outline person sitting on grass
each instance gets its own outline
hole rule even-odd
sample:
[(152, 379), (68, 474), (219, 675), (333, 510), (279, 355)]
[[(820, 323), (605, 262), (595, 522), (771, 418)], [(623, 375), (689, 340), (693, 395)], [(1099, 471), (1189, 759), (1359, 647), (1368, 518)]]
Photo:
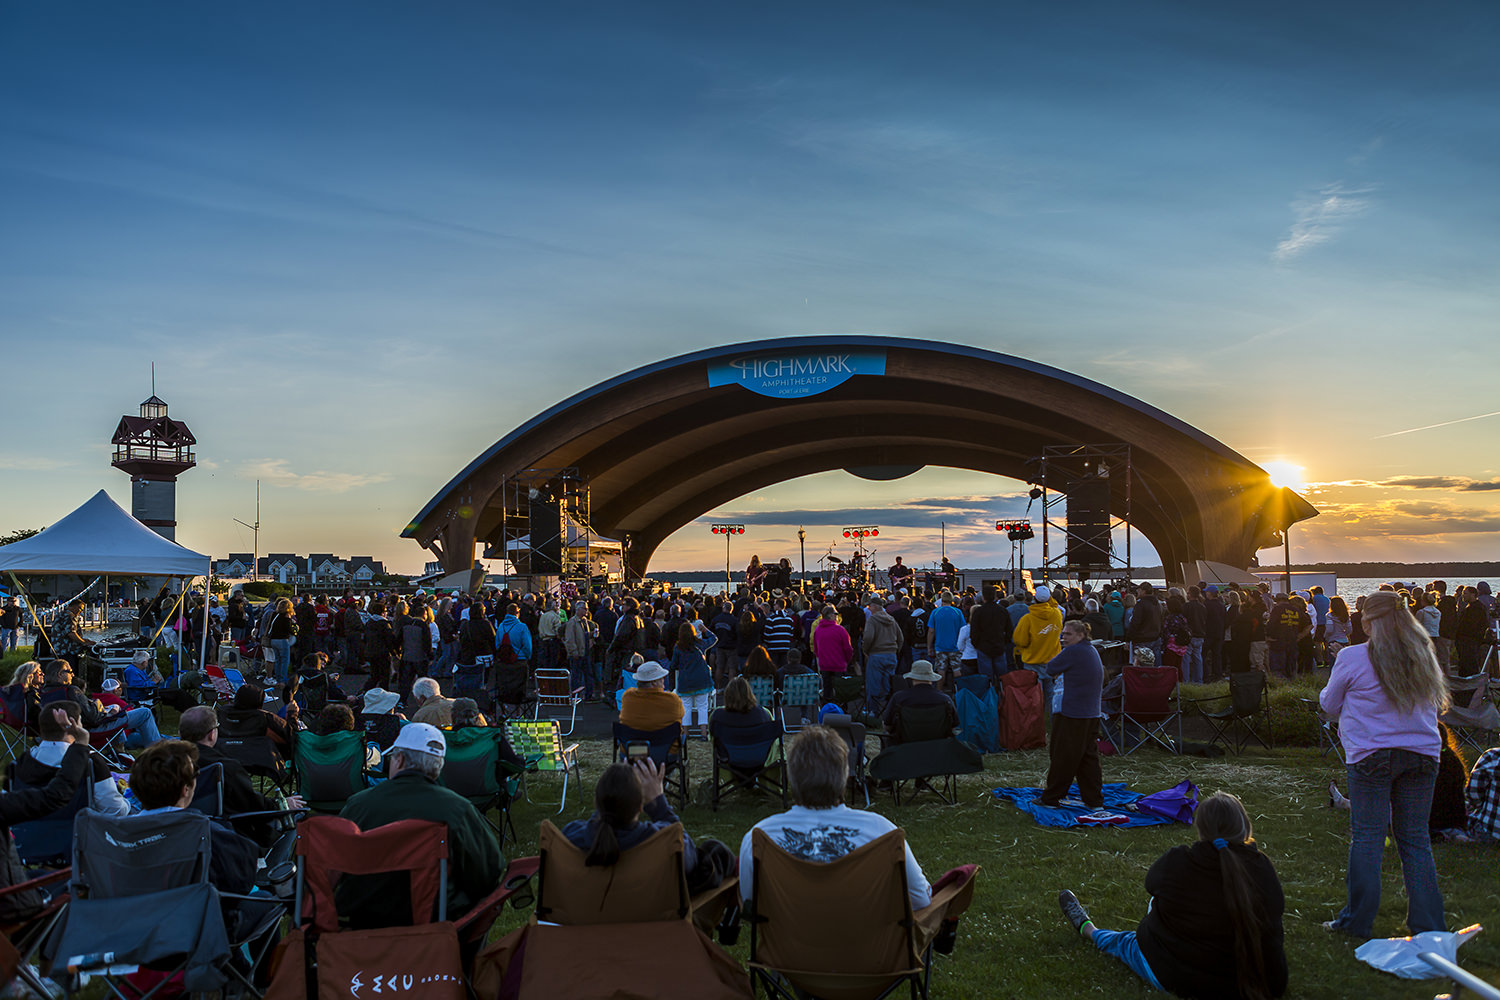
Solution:
[(1200, 803), (1193, 818), (1198, 842), (1172, 848), (1152, 863), (1144, 884), (1151, 898), (1147, 913), (1134, 931), (1114, 931), (1096, 927), (1073, 891), (1060, 891), (1059, 904), (1070, 925), (1101, 951), (1120, 960), (1150, 986), (1181, 996), (1264, 1000), (1285, 995), (1289, 971), (1283, 944), (1284, 895), (1273, 865), (1256, 847), (1249, 815), (1238, 797), (1220, 790)]
[[(570, 821), (563, 830), (564, 836), (578, 848), (587, 852), (585, 866), (614, 866), (622, 853), (643, 842), (658, 831), (680, 822), (664, 795), (664, 768), (646, 756), (629, 763), (617, 762), (605, 768), (596, 786), (595, 795), (596, 810), (589, 819)], [(726, 876), (734, 873), (735, 857), (724, 844), (710, 839), (697, 846), (684, 829), (682, 860), (689, 890), (693, 894), (718, 886)]]
[(652, 732), (682, 721), (684, 710), (683, 703), (677, 694), (664, 690), (668, 671), (655, 661), (640, 666), (635, 673), (638, 686), (625, 691), (621, 699), (620, 723), (637, 731)]

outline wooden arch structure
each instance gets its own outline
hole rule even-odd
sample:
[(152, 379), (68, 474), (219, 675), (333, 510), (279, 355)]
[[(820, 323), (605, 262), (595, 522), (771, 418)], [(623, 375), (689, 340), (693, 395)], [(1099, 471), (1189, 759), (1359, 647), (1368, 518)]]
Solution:
[[(1246, 568), (1258, 549), (1279, 543), (1283, 529), (1318, 512), (1299, 495), (1272, 485), (1267, 472), (1203, 432), (1139, 400), (1071, 373), (1015, 357), (958, 345), (888, 337), (822, 337), (753, 342), (704, 350), (643, 367), (580, 392), (515, 429), (465, 467), (411, 520), (402, 533), (435, 553), (450, 574), (472, 567), (475, 544), (499, 537), (503, 486), (507, 478), (537, 468), (576, 468), (590, 487), (593, 530), (628, 541), (631, 571), (643, 574), (653, 552), (672, 532), (723, 503), (777, 482), (832, 469), (946, 466), (1032, 481), (1043, 446), (1119, 442), (1131, 445), (1134, 469), (1133, 525), (1153, 544), (1172, 577), (1176, 566), (1202, 558)], [(1124, 495), (1115, 495), (1113, 509), (1124, 510)]]

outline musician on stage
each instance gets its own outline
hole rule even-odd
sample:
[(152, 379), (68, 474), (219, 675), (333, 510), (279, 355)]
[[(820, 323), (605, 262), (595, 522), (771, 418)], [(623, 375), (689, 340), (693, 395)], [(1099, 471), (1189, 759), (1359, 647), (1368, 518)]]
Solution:
[(751, 560), (745, 571), (746, 582), (753, 592), (761, 591), (765, 579), (769, 571), (768, 567), (762, 565), (758, 555), (752, 555)]
[(956, 589), (958, 577), (956, 568), (946, 556), (943, 556), (941, 560), (940, 571), (944, 581), (944, 586)]
[(912, 569), (904, 564), (901, 556), (897, 556), (893, 565), (889, 568), (888, 573), (890, 584), (893, 589), (905, 587), (909, 587), (913, 573)]

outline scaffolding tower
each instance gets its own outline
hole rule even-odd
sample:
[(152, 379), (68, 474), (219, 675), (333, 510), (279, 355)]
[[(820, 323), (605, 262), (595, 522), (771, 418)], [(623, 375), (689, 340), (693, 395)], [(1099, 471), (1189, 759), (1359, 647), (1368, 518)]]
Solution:
[[(1044, 445), (1041, 456), (1032, 460), (1040, 466), (1036, 485), (1041, 488), (1042, 514), (1042, 579), (1060, 578), (1082, 582), (1091, 579), (1129, 581), (1132, 577), (1132, 506), (1135, 482), (1130, 444)], [(1054, 519), (1053, 506), (1067, 503), (1067, 492), (1079, 483), (1104, 480), (1104, 495), (1110, 499), (1106, 530), (1094, 537), (1080, 537), (1066, 522)], [(1113, 510), (1114, 484), (1120, 477), (1124, 480), (1124, 510), (1117, 513)], [(1065, 540), (1062, 553), (1054, 556), (1050, 550), (1050, 530), (1061, 531)], [(1124, 557), (1116, 552), (1113, 540), (1114, 530), (1124, 527)]]

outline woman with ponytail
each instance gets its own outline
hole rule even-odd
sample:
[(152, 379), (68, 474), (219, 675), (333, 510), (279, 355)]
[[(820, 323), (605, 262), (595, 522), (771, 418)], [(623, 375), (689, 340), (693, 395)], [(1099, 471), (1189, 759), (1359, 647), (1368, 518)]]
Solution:
[[(617, 762), (605, 768), (597, 784), (595, 794), (596, 811), (589, 819), (571, 821), (563, 829), (564, 837), (587, 854), (586, 866), (613, 866), (623, 853), (643, 842), (658, 831), (680, 822), (664, 796), (663, 769), (646, 756), (629, 764)], [(735, 856), (720, 841), (706, 840), (697, 847), (684, 829), (682, 858), (690, 892), (696, 892), (719, 885), (725, 875), (734, 872)]]
[(1283, 893), (1273, 865), (1256, 847), (1249, 815), (1237, 797), (1221, 790), (1203, 801), (1195, 811), (1196, 843), (1167, 850), (1151, 867), (1144, 882), (1151, 899), (1147, 914), (1134, 932), (1097, 929), (1072, 891), (1063, 890), (1058, 897), (1065, 917), (1096, 948), (1119, 959), (1151, 986), (1186, 998), (1264, 1000), (1283, 996), (1288, 984), (1288, 968), (1283, 945)]
[(1447, 929), (1429, 837), (1428, 819), (1439, 768), (1441, 744), (1437, 717), (1449, 704), (1448, 690), (1430, 638), (1399, 594), (1382, 590), (1366, 597), (1361, 622), (1369, 641), (1340, 650), (1319, 701), (1324, 711), (1338, 719), (1349, 780), (1351, 842), (1346, 880), (1348, 905), (1324, 927), (1360, 938), (1371, 938), (1380, 898), (1380, 869), (1388, 823), (1400, 857), (1408, 900), (1407, 927), (1411, 933)]

